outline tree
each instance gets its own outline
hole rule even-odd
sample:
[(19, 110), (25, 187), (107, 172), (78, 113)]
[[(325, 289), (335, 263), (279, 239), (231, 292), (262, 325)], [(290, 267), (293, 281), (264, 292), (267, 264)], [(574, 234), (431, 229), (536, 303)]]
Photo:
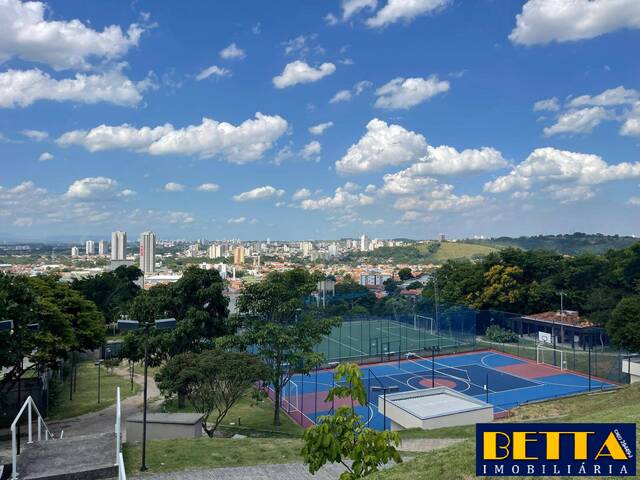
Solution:
[(618, 304), (613, 311), (610, 319), (606, 326), (608, 332), (615, 344), (631, 352), (640, 352), (640, 295), (634, 295), (622, 299)]
[[(304, 462), (309, 465), (309, 472), (314, 475), (325, 463), (341, 463), (347, 470), (340, 475), (340, 480), (352, 480), (365, 477), (377, 471), (383, 465), (392, 460), (400, 464), (402, 460), (396, 448), (400, 442), (398, 433), (389, 431), (379, 432), (366, 427), (362, 417), (355, 412), (355, 402), (363, 406), (367, 405), (367, 396), (360, 369), (354, 364), (340, 364), (335, 371), (336, 386), (330, 389), (325, 401), (330, 403), (336, 399), (350, 399), (351, 404), (338, 407), (333, 415), (320, 417), (317, 424), (307, 429), (304, 434), (304, 445), (302, 451)], [(350, 465), (346, 460), (351, 460)]]
[[(255, 382), (266, 379), (269, 370), (256, 356), (243, 352), (231, 352), (213, 349), (197, 353), (187, 352), (169, 359), (156, 376), (159, 388), (166, 397), (174, 395), (185, 395), (196, 411), (203, 414), (202, 427), (211, 438), (228, 412)], [(212, 426), (207, 425), (212, 418)]]
[[(12, 276), (0, 273), (0, 318), (13, 320), (14, 328), (12, 333), (7, 331), (0, 332), (0, 367), (5, 371), (0, 383), (0, 398), (6, 398), (6, 394), (27, 371), (56, 366), (59, 359), (66, 359), (70, 351), (83, 351), (96, 348), (104, 342), (105, 329), (103, 317), (94, 304), (54, 276), (42, 276), (34, 277)], [(27, 325), (38, 323), (38, 330), (30, 329)]]
[(123, 355), (133, 361), (143, 358), (144, 342), (148, 342), (148, 350), (150, 354), (150, 365), (158, 365), (163, 361), (175, 355), (189, 351), (197, 352), (212, 346), (214, 339), (226, 333), (226, 323), (228, 299), (224, 295), (224, 284), (218, 272), (214, 270), (203, 270), (196, 267), (190, 267), (184, 273), (181, 279), (172, 284), (156, 286), (142, 292), (129, 304), (129, 317), (144, 323), (150, 323), (159, 318), (176, 318), (177, 324), (173, 331), (158, 331), (151, 329), (146, 335), (142, 332), (132, 332), (125, 337)]
[(405, 268), (401, 268), (398, 272), (398, 276), (400, 280), (405, 281), (410, 279), (413, 278), (412, 270), (408, 267), (403, 267)]
[(273, 421), (276, 426), (280, 424), (280, 403), (282, 389), (294, 373), (307, 373), (322, 361), (322, 355), (313, 351), (315, 345), (319, 343), (324, 335), (328, 335), (333, 327), (341, 323), (335, 318), (315, 318), (307, 312), (302, 311), (303, 301), (316, 287), (316, 278), (304, 269), (299, 268), (283, 272), (272, 271), (261, 282), (250, 284), (245, 283), (238, 301), (239, 315), (230, 320), (237, 334), (221, 339), (220, 345), (244, 349), (252, 348), (269, 367), (268, 379), (275, 392)]
[(122, 314), (126, 313), (130, 302), (137, 296), (140, 291), (140, 287), (136, 282), (142, 276), (142, 272), (136, 266), (121, 266), (110, 272), (105, 272), (95, 276), (78, 279), (74, 279), (71, 285), (72, 288), (80, 292), (88, 299), (94, 302), (109, 323), (118, 319)]
[(390, 277), (390, 278), (386, 279), (383, 283), (385, 291), (388, 295), (393, 295), (397, 294), (400, 290), (399, 286), (399, 282), (395, 281), (394, 279)]

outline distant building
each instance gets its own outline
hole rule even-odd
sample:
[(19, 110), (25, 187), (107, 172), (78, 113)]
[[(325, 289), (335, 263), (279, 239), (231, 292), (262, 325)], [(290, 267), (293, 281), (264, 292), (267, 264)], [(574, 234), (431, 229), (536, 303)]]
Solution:
[(217, 258), (226, 257), (228, 254), (228, 246), (224, 244), (213, 244), (208, 247), (207, 253), (209, 258), (213, 259)]
[(446, 238), (444, 233), (440, 233), (438, 237), (438, 241), (441, 242), (447, 241), (446, 240)]
[(79, 248), (75, 246), (71, 248), (71, 256), (74, 257), (78, 257), (79, 255)]
[(105, 240), (100, 240), (98, 244), (98, 251), (99, 255), (103, 256), (108, 254), (108, 242)]
[(89, 240), (85, 242), (85, 254), (88, 255), (93, 255), (95, 252), (95, 242), (91, 240)]
[(360, 251), (364, 252), (369, 250), (369, 237), (368, 239), (367, 235), (363, 234), (360, 239)]
[(145, 275), (155, 273), (155, 254), (156, 238), (155, 233), (148, 231), (147, 232), (143, 232), (140, 238), (140, 248), (139, 252), (140, 256), (140, 268)]
[(329, 257), (336, 257), (338, 254), (338, 247), (336, 243), (332, 243), (328, 248), (328, 253)]
[(360, 285), (367, 286), (382, 286), (385, 281), (390, 278), (390, 275), (383, 274), (365, 275), (364, 274), (360, 276)]
[(234, 264), (239, 265), (240, 265), (244, 264), (245, 260), (245, 250), (243, 246), (236, 246), (233, 251)]
[(112, 233), (111, 248), (111, 260), (121, 261), (126, 259), (127, 237), (126, 232), (122, 231), (116, 231)]
[(307, 241), (303, 241), (302, 243), (301, 241), (301, 246), (302, 256), (304, 257), (308, 257), (313, 249), (313, 245), (311, 242)]

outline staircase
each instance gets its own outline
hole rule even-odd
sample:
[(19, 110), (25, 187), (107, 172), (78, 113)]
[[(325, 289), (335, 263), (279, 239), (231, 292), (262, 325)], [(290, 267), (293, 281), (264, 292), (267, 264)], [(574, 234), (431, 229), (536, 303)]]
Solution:
[[(57, 439), (50, 431), (31, 397), (28, 397), (11, 426), (12, 436), (12, 453), (11, 480), (76, 480), (103, 479), (117, 477), (121, 480), (126, 480), (124, 465), (121, 449), (121, 422), (120, 391), (118, 387), (117, 395), (115, 428), (113, 432), (77, 436), (64, 438), (64, 431)], [(25, 411), (27, 415), (28, 442), (22, 446), (20, 455), (17, 455), (17, 442), (21, 440), (16, 437), (16, 426)], [(33, 431), (33, 413), (36, 413), (37, 427), (37, 437)]]
[(17, 461), (18, 480), (81, 480), (113, 478), (118, 476), (118, 466), (114, 463), (116, 434), (111, 432), (97, 434), (72, 437), (29, 444), (24, 447)]

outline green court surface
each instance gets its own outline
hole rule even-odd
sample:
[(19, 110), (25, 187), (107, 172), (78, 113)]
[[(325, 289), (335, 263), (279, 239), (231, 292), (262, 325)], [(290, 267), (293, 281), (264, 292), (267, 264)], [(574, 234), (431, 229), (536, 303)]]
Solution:
[(469, 343), (469, 339), (458, 338), (450, 332), (437, 332), (436, 326), (431, 318), (418, 316), (417, 318), (410, 318), (405, 321), (399, 321), (386, 318), (343, 321), (339, 327), (335, 327), (329, 335), (315, 348), (316, 352), (324, 354), (326, 361), (361, 360), (371, 357), (381, 357), (415, 351), (427, 350), (434, 346), (444, 349), (454, 348)]

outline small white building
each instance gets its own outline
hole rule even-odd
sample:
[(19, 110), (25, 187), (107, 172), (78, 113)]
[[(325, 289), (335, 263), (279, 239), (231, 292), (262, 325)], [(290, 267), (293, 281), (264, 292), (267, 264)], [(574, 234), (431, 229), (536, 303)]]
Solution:
[(436, 387), (427, 389), (390, 394), (386, 394), (386, 405), (384, 395), (378, 396), (378, 410), (385, 413), (389, 420), (391, 430), (398, 430), (412, 428), (430, 429), (490, 422), (494, 419), (493, 406), (475, 398), (456, 391), (447, 387)]

